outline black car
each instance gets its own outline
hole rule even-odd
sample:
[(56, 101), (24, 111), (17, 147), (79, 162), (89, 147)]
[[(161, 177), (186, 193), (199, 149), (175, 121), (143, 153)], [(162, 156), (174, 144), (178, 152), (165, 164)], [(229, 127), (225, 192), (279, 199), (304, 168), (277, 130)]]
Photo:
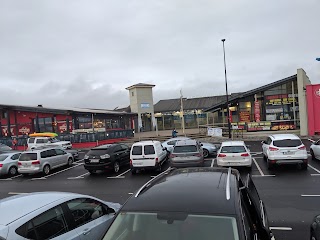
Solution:
[(125, 240), (164, 240), (193, 240), (197, 239), (206, 240), (259, 240), (267, 240), (274, 239), (273, 235), (269, 228), (267, 216), (264, 205), (260, 199), (257, 191), (249, 175), (244, 185), (237, 170), (222, 168), (189, 168), (173, 170), (169, 169), (148, 182), (137, 191), (122, 207), (110, 226), (103, 239), (108, 240), (120, 239)]
[(320, 215), (316, 215), (318, 216), (315, 216), (311, 225), (310, 230), (310, 239), (313, 240), (320, 240)]
[(85, 163), (84, 164), (84, 168), (88, 170), (91, 173), (95, 173), (98, 169), (103, 171), (108, 170), (112, 170), (117, 173), (120, 169), (121, 166), (128, 165), (130, 164), (130, 149), (127, 145), (123, 144), (107, 144), (96, 147), (92, 149), (85, 155), (84, 159)]

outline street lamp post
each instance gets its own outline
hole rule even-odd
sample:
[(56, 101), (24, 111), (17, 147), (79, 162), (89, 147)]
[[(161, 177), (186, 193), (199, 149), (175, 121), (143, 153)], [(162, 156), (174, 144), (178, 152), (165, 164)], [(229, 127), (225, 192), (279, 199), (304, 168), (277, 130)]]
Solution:
[(227, 82), (227, 74), (226, 65), (225, 48), (225, 44), (224, 44), (226, 39), (223, 39), (221, 40), (223, 44), (224, 63), (225, 73), (225, 81), (226, 93), (227, 109), (228, 128), (228, 136), (230, 140), (231, 138), (231, 125), (230, 120), (229, 103), (228, 89)]

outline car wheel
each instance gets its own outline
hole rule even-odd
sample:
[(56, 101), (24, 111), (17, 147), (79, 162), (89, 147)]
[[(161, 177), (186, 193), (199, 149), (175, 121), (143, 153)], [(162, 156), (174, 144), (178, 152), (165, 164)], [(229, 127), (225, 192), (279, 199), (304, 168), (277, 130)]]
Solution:
[(132, 176), (133, 174), (134, 176), (137, 172), (136, 169), (131, 169)]
[(270, 163), (270, 162), (267, 158), (267, 164), (268, 170), (270, 170), (274, 168), (274, 164)]
[(312, 149), (310, 149), (310, 153), (312, 158), (312, 160), (316, 160), (314, 153)]
[(120, 166), (118, 162), (116, 161), (115, 160), (113, 167), (114, 172), (117, 173), (119, 172), (120, 168)]
[(266, 161), (267, 161), (267, 157), (263, 154), (263, 160)]
[(310, 240), (317, 240), (317, 239), (313, 231), (311, 233)]
[(159, 172), (159, 174), (162, 170), (162, 166), (159, 162), (159, 166), (157, 168), (157, 172)]
[(70, 158), (68, 160), (68, 166), (72, 166), (73, 162), (73, 160), (74, 159)]
[(308, 164), (307, 163), (304, 163), (300, 164), (301, 171), (302, 170), (307, 170)]
[(44, 175), (48, 175), (50, 172), (50, 166), (49, 165), (45, 165), (43, 169), (43, 171)]
[(203, 157), (206, 158), (209, 156), (209, 151), (207, 149), (203, 149)]
[(8, 173), (10, 176), (14, 176), (17, 175), (18, 172), (16, 167), (12, 166), (11, 168), (10, 166)]
[(88, 170), (90, 174), (95, 174), (96, 172), (96, 170)]

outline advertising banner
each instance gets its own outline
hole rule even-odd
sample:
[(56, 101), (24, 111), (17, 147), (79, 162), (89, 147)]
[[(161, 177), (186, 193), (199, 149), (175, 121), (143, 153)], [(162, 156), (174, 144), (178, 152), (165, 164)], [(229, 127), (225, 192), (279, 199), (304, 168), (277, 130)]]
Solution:
[(207, 133), (208, 136), (214, 136), (221, 137), (222, 135), (222, 129), (220, 128), (208, 128)]
[(309, 136), (313, 136), (320, 133), (320, 113), (319, 109), (320, 103), (320, 84), (316, 84), (312, 85), (308, 85), (306, 86), (307, 92), (307, 100), (308, 120), (308, 124)]
[(256, 122), (260, 122), (260, 105), (259, 101), (255, 101), (254, 108), (255, 120)]
[(250, 112), (244, 111), (239, 113), (240, 117), (240, 122), (250, 122)]

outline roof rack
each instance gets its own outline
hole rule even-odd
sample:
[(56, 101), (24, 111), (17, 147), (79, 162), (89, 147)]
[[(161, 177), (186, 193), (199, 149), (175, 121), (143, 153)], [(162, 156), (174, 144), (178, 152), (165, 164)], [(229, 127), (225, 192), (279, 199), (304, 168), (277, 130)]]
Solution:
[(161, 176), (164, 175), (173, 170), (175, 170), (175, 168), (171, 168), (170, 166), (167, 170), (159, 174), (155, 177), (150, 180), (146, 183), (139, 189), (135, 195), (135, 197), (138, 197), (141, 192), (150, 185), (153, 181), (157, 179)]
[(228, 171), (226, 186), (226, 199), (229, 200), (230, 200), (230, 186), (231, 172), (231, 166), (230, 168), (229, 166)]

